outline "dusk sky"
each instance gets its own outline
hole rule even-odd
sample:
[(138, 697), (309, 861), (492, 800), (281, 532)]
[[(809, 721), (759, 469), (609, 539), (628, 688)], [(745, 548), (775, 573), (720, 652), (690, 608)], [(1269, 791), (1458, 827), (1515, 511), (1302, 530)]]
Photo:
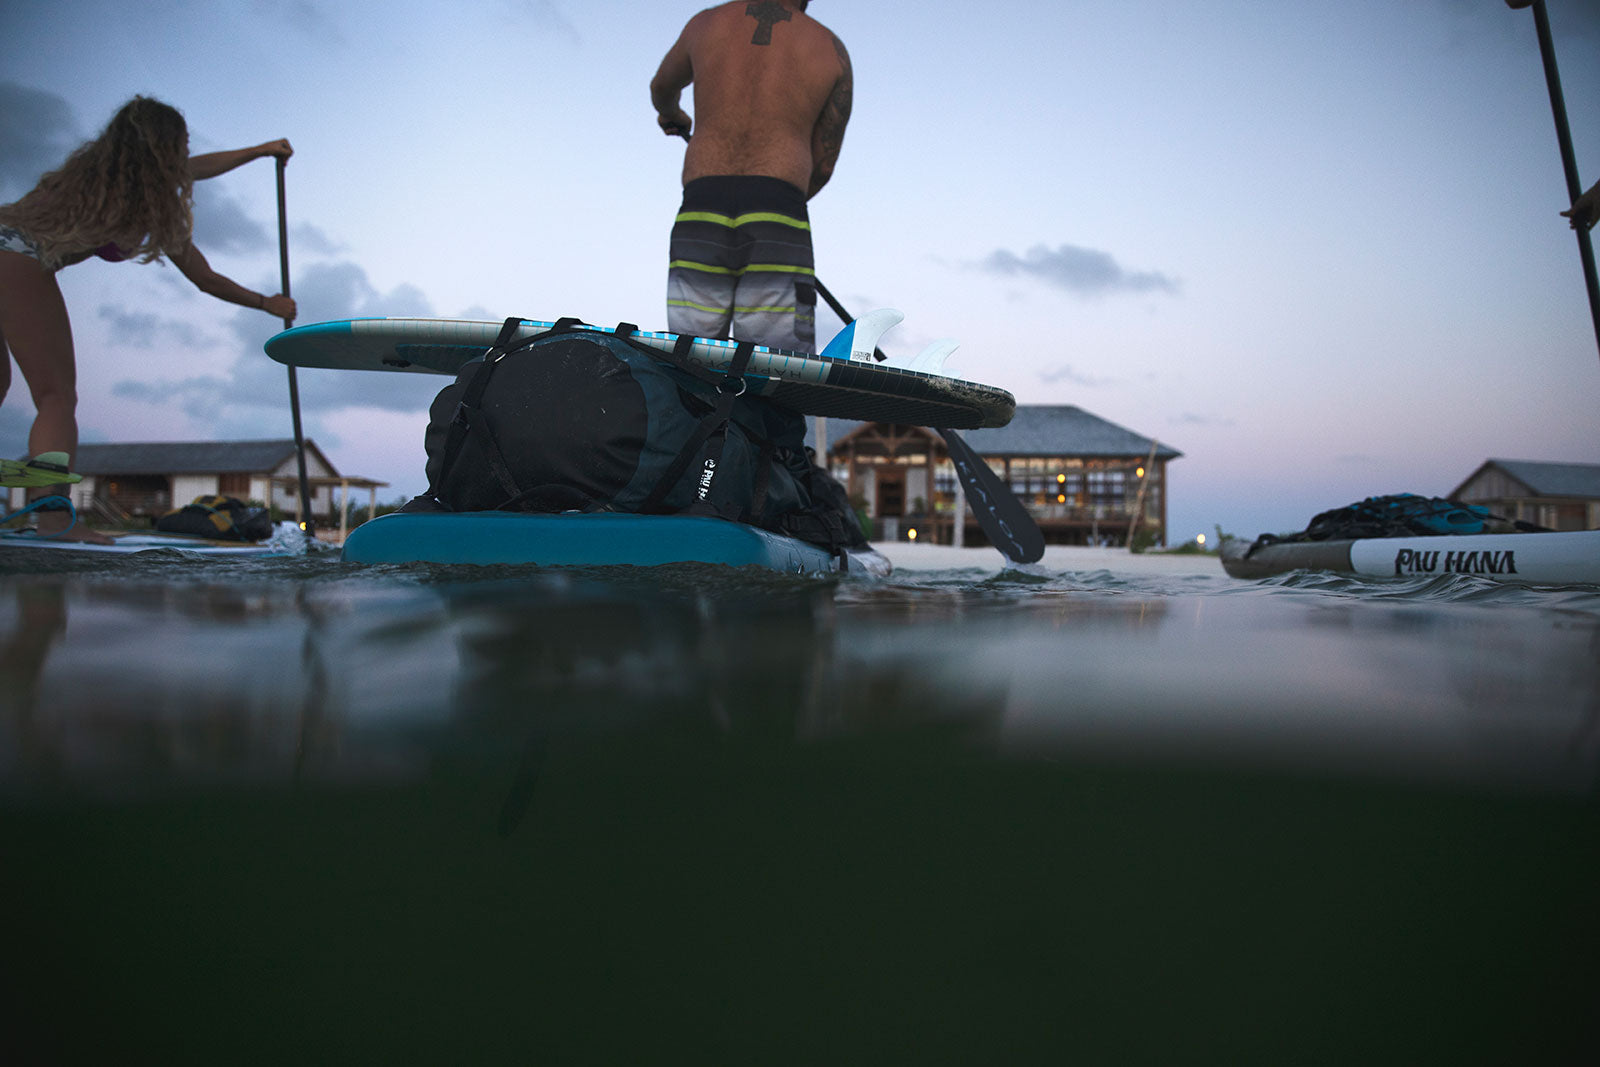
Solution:
[[(847, 44), (855, 69), (855, 108), (834, 180), (810, 203), (819, 278), (854, 312), (893, 306), (907, 315), (882, 346), (906, 357), (940, 336), (962, 341), (946, 372), (1009, 389), (1021, 403), (1071, 403), (1184, 452), (1171, 466), (1171, 540), (1221, 528), (1242, 535), (1300, 529), (1314, 513), (1381, 492), (1448, 493), (1488, 457), (1600, 463), (1600, 363), (1579, 261), (1532, 13), (1495, 0), (1234, 0), (1002, 5), (817, 1), (810, 10)], [(161, 98), (186, 113), (195, 153), (288, 136), (297, 151), (286, 172), (292, 284), (302, 323), (369, 315), (560, 318), (665, 328), (665, 268), (683, 144), (658, 132), (646, 85), (695, 5), (629, 0), (466, 0), (453, 4), (262, 0), (224, 4), (13, 0), (0, 9), (0, 201), (15, 200), (136, 92)], [(101, 442), (289, 437), (286, 372), (260, 349), (278, 322), (198, 294), (172, 267), (91, 261), (60, 273), (77, 340), (82, 439)], [(426, 410), (444, 377), (300, 371), (305, 427), (342, 473), (386, 480), (385, 501), (422, 491)], [(274, 166), (265, 159), (197, 186), (195, 242), (219, 270), (256, 289), (279, 289)], [(1579, 170), (1586, 186), (1600, 176), (1600, 3), (1548, 0)], [(0, 455), (21, 455), (33, 411), (19, 380), (0, 409)], [(841, 325), (819, 308), (819, 344)]]

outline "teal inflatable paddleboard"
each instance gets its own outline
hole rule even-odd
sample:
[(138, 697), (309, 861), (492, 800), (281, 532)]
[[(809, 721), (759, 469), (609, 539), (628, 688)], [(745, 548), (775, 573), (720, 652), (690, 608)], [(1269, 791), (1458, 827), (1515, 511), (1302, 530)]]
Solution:
[(480, 512), (397, 512), (377, 517), (351, 531), (344, 544), (343, 560), (368, 564), (416, 562), (481, 565), (532, 565), (557, 568), (616, 566), (655, 566), (679, 563), (709, 563), (736, 567), (753, 566), (788, 574), (815, 575), (843, 571), (888, 574), (888, 560), (870, 549), (852, 550), (842, 559), (819, 546), (751, 526), (708, 517), (675, 515), (638, 515), (606, 512), (554, 514), (488, 511)]
[[(955, 344), (940, 341), (902, 366), (872, 361), (878, 337), (903, 318), (898, 311), (883, 308), (849, 324), (818, 356), (756, 345), (744, 377), (748, 392), (805, 414), (956, 429), (1001, 427), (1012, 419), (1016, 401), (1008, 391), (938, 373)], [(464, 364), (484, 354), (502, 332), (502, 322), (411, 318), (368, 318), (317, 323), (286, 330), (265, 342), (266, 353), (278, 362), (297, 367), (456, 375)], [(687, 360), (715, 374), (727, 371), (738, 345), (732, 341), (695, 337)], [(674, 350), (678, 334), (635, 331), (634, 340), (668, 354)], [(525, 319), (513, 338), (519, 341), (551, 330), (552, 323)], [(584, 326), (599, 333), (615, 332), (611, 327)]]

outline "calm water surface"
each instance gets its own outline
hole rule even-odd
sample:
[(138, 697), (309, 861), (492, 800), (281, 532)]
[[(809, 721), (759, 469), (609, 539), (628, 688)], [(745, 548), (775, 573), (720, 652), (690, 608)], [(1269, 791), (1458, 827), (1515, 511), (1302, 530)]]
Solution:
[(877, 1062), (1580, 1063), (1600, 1042), (1600, 908), (1600, 588), (1515, 590), (1462, 577), (1403, 583), (1300, 576), (1258, 585), (1224, 577), (902, 571), (886, 582), (801, 580), (714, 568), (556, 574), (512, 568), (356, 567), (321, 558), (226, 562), (156, 552), (134, 558), (0, 565), (0, 897), (19, 939), (13, 1034), (38, 1062)]

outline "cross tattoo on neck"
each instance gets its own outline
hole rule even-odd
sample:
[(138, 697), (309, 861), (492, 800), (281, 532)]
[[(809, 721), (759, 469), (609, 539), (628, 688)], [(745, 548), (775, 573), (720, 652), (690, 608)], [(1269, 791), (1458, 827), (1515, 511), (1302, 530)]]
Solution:
[(772, 38), (772, 26), (779, 21), (791, 21), (791, 12), (775, 0), (751, 0), (746, 6), (746, 14), (758, 20), (758, 25), (751, 40), (753, 45), (770, 45)]

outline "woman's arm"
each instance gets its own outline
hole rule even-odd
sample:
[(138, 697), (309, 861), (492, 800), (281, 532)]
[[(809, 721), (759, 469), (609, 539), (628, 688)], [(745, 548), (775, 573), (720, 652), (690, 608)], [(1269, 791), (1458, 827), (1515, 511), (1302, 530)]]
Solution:
[(285, 321), (292, 321), (298, 312), (295, 303), (290, 297), (279, 294), (269, 296), (249, 290), (214, 270), (199, 250), (191, 243), (178, 252), (170, 254), (170, 259), (186, 277), (201, 291), (225, 301), (249, 308), (262, 310)]
[(255, 159), (267, 156), (273, 156), (286, 160), (294, 153), (288, 139), (278, 139), (252, 147), (208, 153), (189, 157), (188, 164), (190, 173), (193, 180), (202, 180), (220, 175)]

